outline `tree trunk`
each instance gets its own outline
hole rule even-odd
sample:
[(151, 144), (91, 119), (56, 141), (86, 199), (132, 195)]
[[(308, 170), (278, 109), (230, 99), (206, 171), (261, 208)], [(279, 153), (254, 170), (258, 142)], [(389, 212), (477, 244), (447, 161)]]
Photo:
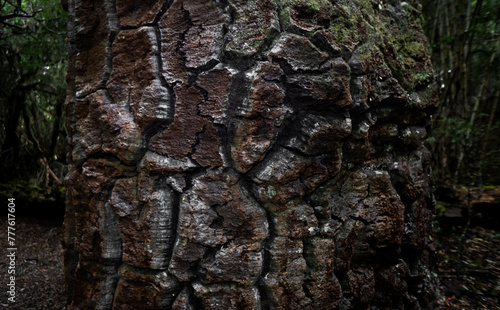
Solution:
[(416, 1), (399, 2), (335, 1), (205, 0), (143, 1), (136, 3), (118, 0), (69, 1), (69, 41), (70, 57), (67, 108), (71, 170), (67, 178), (67, 209), (65, 221), (65, 267), (70, 309), (421, 309), (433, 305), (435, 279), (430, 274), (433, 203), (429, 153), (423, 145), (437, 93), (420, 21), (420, 4)]
[(18, 129), (21, 117), (21, 113), (25, 103), (25, 94), (21, 86), (17, 85), (7, 98), (5, 108), (4, 106), (6, 118), (3, 126), (5, 138), (0, 149), (0, 156), (2, 175), (0, 178), (1, 182), (6, 182), (12, 179), (12, 178), (16, 173), (17, 168), (15, 158), (19, 157), (20, 151), (20, 141), (18, 133)]

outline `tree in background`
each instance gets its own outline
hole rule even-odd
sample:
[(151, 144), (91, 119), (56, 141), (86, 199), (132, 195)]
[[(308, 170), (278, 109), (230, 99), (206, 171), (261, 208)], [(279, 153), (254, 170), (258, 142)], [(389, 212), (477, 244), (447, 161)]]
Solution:
[(424, 10), (426, 31), (432, 45), (434, 63), (441, 92), (438, 112), (435, 114), (434, 127), (431, 140), (434, 158), (433, 168), (439, 185), (448, 186), (454, 184), (480, 187), (484, 184), (500, 184), (500, 160), (498, 162), (500, 141), (500, 125), (498, 107), (500, 92), (500, 0), (439, 0), (437, 1), (425, 1)]
[(63, 109), (65, 95), (66, 45), (66, 14), (58, 1), (51, 0), (31, 1), (18, 1), (0, 0), (0, 172), (0, 181), (4, 182), (16, 179), (28, 181), (33, 184), (49, 184), (49, 177), (59, 183), (59, 179), (50, 168), (57, 161), (64, 162), (65, 146), (65, 135)]

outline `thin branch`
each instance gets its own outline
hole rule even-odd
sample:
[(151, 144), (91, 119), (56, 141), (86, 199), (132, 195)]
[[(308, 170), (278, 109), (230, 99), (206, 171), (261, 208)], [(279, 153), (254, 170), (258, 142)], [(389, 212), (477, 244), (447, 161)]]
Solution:
[(0, 20), (2, 20), (2, 21), (14, 18), (30, 18), (35, 17), (35, 16), (39, 11), (38, 11), (31, 14), (25, 14), (11, 13), (6, 15), (2, 15), (0, 16)]
[(45, 157), (43, 157), (39, 159), (40, 163), (43, 165), (46, 170), (46, 181), (45, 186), (48, 187), (49, 183), (49, 174), (60, 186), (62, 183), (62, 182), (56, 175), (50, 167)]
[(0, 20), (0, 23), (5, 25), (9, 27), (15, 28), (20, 30), (24, 30), (27, 28), (23, 27), (17, 25), (11, 24), (9, 23), (4, 20)]

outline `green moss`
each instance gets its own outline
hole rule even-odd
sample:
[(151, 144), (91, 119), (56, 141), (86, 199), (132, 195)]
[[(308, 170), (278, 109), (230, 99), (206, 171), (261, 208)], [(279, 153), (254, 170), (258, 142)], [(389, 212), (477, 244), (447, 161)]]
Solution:
[(330, 1), (326, 0), (282, 0), (281, 2), (284, 8), (294, 7), (301, 6), (307, 9), (312, 13), (318, 13), (323, 10), (327, 10), (332, 8)]
[(439, 200), (436, 204), (436, 210), (437, 214), (441, 214), (445, 213), (449, 205), (448, 203), (440, 201)]
[(334, 35), (336, 41), (340, 43), (344, 43), (352, 37), (356, 37), (356, 33), (353, 33), (352, 28), (351, 29), (347, 28), (344, 24), (338, 23), (340, 24), (335, 24), (330, 27), (330, 29)]
[(0, 198), (14, 198), (17, 200), (24, 201), (30, 203), (38, 203), (44, 201), (51, 200), (64, 201), (65, 197), (65, 188), (57, 186), (47, 187), (41, 187), (34, 185), (30, 184), (20, 183), (11, 182), (11, 183), (0, 184)]
[(418, 58), (422, 58), (426, 53), (426, 49), (424, 45), (420, 42), (415, 41), (407, 44), (406, 44), (405, 48), (411, 57)]
[(373, 13), (373, 8), (371, 3), (370, 0), (360, 0), (362, 1), (358, 1), (359, 6), (366, 12), (364, 13), (369, 13), (367, 14)]
[(414, 75), (415, 82), (419, 85), (423, 85), (427, 84), (431, 81), (433, 76), (432, 72), (421, 72)]
[(277, 4), (281, 10), (280, 18), (284, 27), (286, 28), (290, 25), (290, 21), (292, 14), (292, 10), (300, 11), (310, 16), (312, 20), (316, 21), (321, 15), (325, 16), (325, 15), (329, 16), (333, 8), (332, 3), (328, 0), (278, 0)]
[(284, 27), (287, 28), (291, 19), (297, 14), (302, 14), (319, 17), (325, 22), (321, 24), (333, 35), (330, 43), (336, 47), (344, 46), (353, 51), (356, 47), (362, 61), (369, 63), (373, 73), (391, 71), (392, 75), (405, 90), (409, 91), (432, 83), (433, 75), (430, 63), (426, 61), (427, 45), (418, 25), (420, 17), (419, 11), (412, 9), (407, 9), (407, 14), (405, 22), (397, 23), (389, 15), (378, 12), (386, 7), (380, 0), (362, 0), (356, 1), (336, 0), (333, 7), (333, 1), (325, 0), (275, 0), (281, 11), (280, 18)]
[(360, 59), (363, 60), (367, 60), (371, 58), (373, 53), (373, 50), (368, 46), (370, 45), (366, 44), (360, 47), (358, 51), (360, 56)]
[(362, 38), (360, 30), (360, 16), (358, 16), (358, 13), (354, 13), (350, 14), (344, 14), (340, 15), (332, 22), (330, 26), (330, 30), (334, 36), (336, 41), (340, 44), (344, 44), (349, 45), (354, 42), (359, 42)]

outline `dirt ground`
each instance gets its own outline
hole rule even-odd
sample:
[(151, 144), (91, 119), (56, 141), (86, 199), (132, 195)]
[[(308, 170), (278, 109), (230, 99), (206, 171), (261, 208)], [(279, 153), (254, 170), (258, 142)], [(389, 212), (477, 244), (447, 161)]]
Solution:
[(63, 252), (61, 242), (61, 222), (49, 219), (29, 218), (20, 217), (16, 218), (15, 233), (15, 244), (17, 248), (15, 259), (15, 286), (17, 291), (15, 303), (9, 303), (5, 289), (12, 274), (8, 274), (8, 261), (6, 245), (7, 235), (7, 217), (3, 216), (0, 220), (0, 229), (3, 242), (2, 257), (0, 261), (0, 269), (2, 288), (0, 303), (0, 309), (38, 310), (47, 309), (64, 309), (65, 305), (63, 266)]
[(500, 309), (500, 231), (477, 226), (469, 228), (464, 235), (463, 230), (458, 227), (452, 227), (450, 231), (438, 233), (438, 266), (436, 272), (440, 281), (440, 298), (436, 309)]
[[(500, 231), (490, 230), (480, 227), (470, 227), (464, 236), (459, 228), (454, 227), (442, 231), (438, 226), (437, 245), (438, 265), (435, 272), (440, 281), (440, 297), (435, 309), (500, 309)], [(16, 245), (18, 249), (16, 256), (16, 284), (17, 292), (15, 304), (9, 303), (4, 288), (1, 294), (0, 309), (40, 310), (47, 309), (65, 309), (64, 283), (61, 238), (62, 229), (60, 220), (21, 217), (16, 219)], [(8, 259), (5, 253), (0, 261), (2, 288), (7, 282), (7, 267)], [(2, 233), (2, 240), (6, 240), (7, 222), (7, 217), (0, 217), (0, 229)]]

